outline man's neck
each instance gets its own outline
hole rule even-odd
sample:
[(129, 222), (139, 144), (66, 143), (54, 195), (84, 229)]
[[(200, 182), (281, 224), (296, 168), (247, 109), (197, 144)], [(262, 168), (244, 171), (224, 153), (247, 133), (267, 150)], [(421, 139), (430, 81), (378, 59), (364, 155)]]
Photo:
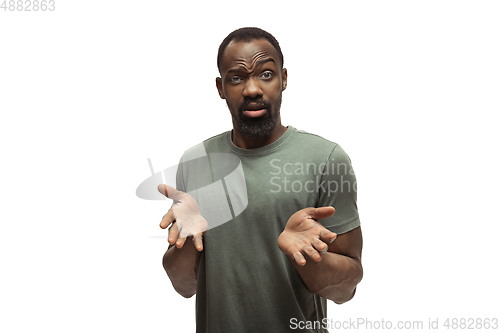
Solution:
[(275, 127), (269, 136), (265, 137), (250, 137), (243, 134), (239, 132), (233, 128), (232, 135), (232, 142), (238, 147), (244, 149), (254, 149), (262, 147), (272, 143), (277, 140), (286, 132), (287, 128), (279, 122)]

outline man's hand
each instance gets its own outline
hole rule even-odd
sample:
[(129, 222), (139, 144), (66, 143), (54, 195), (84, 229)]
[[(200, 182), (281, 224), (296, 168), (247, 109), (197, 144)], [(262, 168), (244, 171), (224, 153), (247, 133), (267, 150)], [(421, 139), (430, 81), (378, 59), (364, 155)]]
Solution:
[(307, 263), (303, 255), (304, 252), (312, 259), (317, 262), (321, 260), (323, 255), (328, 249), (327, 243), (332, 243), (338, 235), (324, 228), (317, 220), (332, 216), (336, 210), (332, 207), (321, 207), (317, 208), (309, 207), (298, 211), (291, 216), (288, 221), (284, 230), (278, 238), (278, 245), (281, 251), (295, 260), (298, 265), (303, 266)]
[(169, 231), (168, 241), (171, 245), (175, 244), (177, 248), (181, 248), (185, 245), (186, 238), (192, 236), (193, 243), (198, 251), (203, 251), (203, 246), (202, 237), (205, 233), (208, 227), (207, 221), (201, 216), (198, 204), (194, 198), (185, 192), (178, 191), (174, 188), (164, 184), (160, 184), (158, 187), (159, 192), (169, 198), (174, 200), (174, 203), (167, 213), (162, 219), (160, 223), (160, 228), (165, 229), (171, 224)]

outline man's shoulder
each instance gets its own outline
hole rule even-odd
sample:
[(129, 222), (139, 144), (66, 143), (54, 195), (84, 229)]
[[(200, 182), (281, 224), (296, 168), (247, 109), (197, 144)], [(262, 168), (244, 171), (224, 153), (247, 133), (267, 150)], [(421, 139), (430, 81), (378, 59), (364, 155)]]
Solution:
[(295, 134), (296, 132), (296, 142), (304, 145), (310, 147), (314, 147), (316, 151), (317, 149), (324, 150), (332, 152), (338, 145), (337, 143), (327, 139), (320, 135), (309, 132), (302, 130), (296, 129)]
[(334, 160), (340, 163), (344, 162), (346, 163), (350, 163), (350, 159), (348, 155), (342, 147), (338, 143), (324, 138), (323, 136), (305, 131), (296, 129), (295, 133), (296, 133), (295, 139), (296, 139), (293, 145), (297, 150), (301, 150), (303, 152), (307, 152), (306, 154), (312, 155), (321, 158), (325, 157), (331, 160)]
[(217, 142), (225, 142), (229, 131), (225, 131), (225, 132), (215, 135), (209, 138), (204, 140), (202, 143), (206, 145), (209, 144)]
[(226, 138), (228, 131), (215, 135), (209, 138), (204, 140), (200, 143), (187, 149), (184, 153), (182, 157), (182, 161), (192, 160), (198, 158), (203, 157), (207, 155), (207, 150), (213, 150), (214, 147), (223, 147), (225, 142), (227, 141)]

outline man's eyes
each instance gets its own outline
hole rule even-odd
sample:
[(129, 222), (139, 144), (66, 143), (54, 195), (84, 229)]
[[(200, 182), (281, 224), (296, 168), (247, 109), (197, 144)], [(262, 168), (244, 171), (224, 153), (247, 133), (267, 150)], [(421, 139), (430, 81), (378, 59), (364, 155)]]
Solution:
[[(265, 80), (269, 80), (273, 78), (273, 72), (269, 71), (266, 71), (259, 75), (259, 79)], [(244, 81), (245, 80), (243, 77), (239, 76), (234, 76), (229, 79), (230, 83), (234, 84), (238, 84)]]
[(243, 81), (243, 78), (238, 76), (234, 76), (232, 77), (231, 77), (229, 81), (234, 84), (235, 84), (239, 83)]
[(270, 71), (266, 71), (261, 74), (259, 78), (266, 80), (268, 80), (272, 78), (273, 77), (273, 73)]

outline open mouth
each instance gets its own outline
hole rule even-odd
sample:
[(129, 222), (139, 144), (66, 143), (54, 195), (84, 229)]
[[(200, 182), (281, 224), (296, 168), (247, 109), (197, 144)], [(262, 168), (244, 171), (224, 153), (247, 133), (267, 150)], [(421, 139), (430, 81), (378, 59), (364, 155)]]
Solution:
[(263, 108), (265, 109), (253, 110), (245, 110), (244, 109), (243, 114), (249, 117), (260, 117), (264, 115), (266, 113), (267, 109)]
[(242, 113), (246, 116), (254, 118), (263, 116), (267, 111), (267, 106), (263, 104), (251, 103), (242, 108), (243, 112)]

